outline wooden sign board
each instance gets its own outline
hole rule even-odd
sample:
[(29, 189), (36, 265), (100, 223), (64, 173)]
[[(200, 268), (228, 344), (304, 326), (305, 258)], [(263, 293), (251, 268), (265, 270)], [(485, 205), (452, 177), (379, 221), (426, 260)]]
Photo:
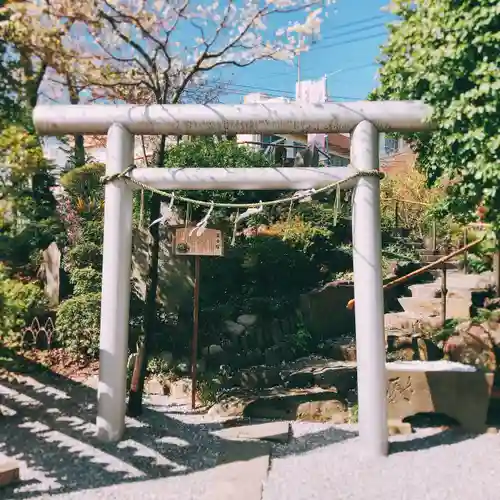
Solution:
[(206, 229), (198, 236), (195, 228), (193, 232), (193, 227), (176, 229), (174, 243), (174, 252), (176, 255), (197, 256), (223, 256), (223, 242), (222, 233), (220, 230), (210, 229)]

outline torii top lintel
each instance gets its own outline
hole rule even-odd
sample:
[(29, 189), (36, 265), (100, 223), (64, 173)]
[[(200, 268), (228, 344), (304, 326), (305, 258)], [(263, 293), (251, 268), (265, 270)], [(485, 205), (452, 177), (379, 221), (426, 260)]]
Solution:
[(229, 135), (255, 133), (267, 134), (280, 133), (350, 133), (361, 121), (369, 121), (381, 132), (415, 132), (429, 130), (434, 127), (430, 121), (431, 107), (419, 101), (359, 101), (347, 103), (304, 104), (298, 103), (266, 103), (235, 105), (201, 105), (189, 104), (140, 106), (136, 105), (40, 105), (35, 108), (33, 118), (37, 132), (43, 135), (56, 136), (68, 134), (105, 134), (113, 123), (121, 124), (134, 135)]

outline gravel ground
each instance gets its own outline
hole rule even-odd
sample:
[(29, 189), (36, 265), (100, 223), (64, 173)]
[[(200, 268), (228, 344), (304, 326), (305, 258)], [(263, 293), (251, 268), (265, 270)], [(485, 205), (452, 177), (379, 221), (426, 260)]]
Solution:
[[(500, 496), (498, 481), (500, 474), (500, 464), (496, 457), (500, 455), (500, 435), (488, 434), (472, 436), (452, 431), (439, 431), (435, 429), (421, 429), (412, 435), (391, 437), (391, 455), (383, 459), (372, 459), (362, 458), (362, 448), (358, 438), (350, 438), (346, 435), (344, 440), (309, 452), (281, 457), (282, 446), (276, 450), (269, 476), (264, 489), (263, 500), (310, 500), (328, 497), (337, 500), (445, 500), (469, 500), (473, 498), (484, 500), (498, 500)], [(314, 432), (314, 426), (297, 424), (295, 434)], [(335, 430), (330, 429), (330, 434), (343, 433), (338, 425)], [(308, 447), (302, 443), (298, 450)], [(344, 426), (347, 432), (355, 429)], [(310, 436), (305, 441), (315, 438)]]
[(0, 383), (0, 393), (4, 406), (11, 413), (0, 423), (0, 458), (7, 456), (20, 460), (23, 483), (15, 488), (0, 491), (0, 499), (10, 500), (34, 498), (95, 499), (232, 500), (238, 498), (264, 500), (312, 500), (316, 498), (331, 498), (337, 500), (424, 500), (465, 499), (498, 500), (500, 435), (488, 434), (476, 437), (449, 431), (421, 430), (410, 436), (398, 436), (391, 439), (391, 456), (383, 459), (364, 459), (355, 426), (331, 426), (323, 424), (293, 423), (294, 439), (287, 445), (272, 445), (270, 470), (267, 478), (267, 465), (262, 470), (262, 461), (267, 459), (271, 445), (254, 448), (248, 443), (238, 443), (245, 460), (219, 465), (218, 459), (227, 447), (227, 442), (212, 434), (222, 426), (205, 416), (192, 414), (183, 406), (161, 398), (150, 402), (155, 411), (147, 410), (141, 421), (128, 419), (126, 439), (117, 446), (102, 444), (94, 439), (95, 392), (78, 384), (47, 384), (27, 377), (22, 384)]

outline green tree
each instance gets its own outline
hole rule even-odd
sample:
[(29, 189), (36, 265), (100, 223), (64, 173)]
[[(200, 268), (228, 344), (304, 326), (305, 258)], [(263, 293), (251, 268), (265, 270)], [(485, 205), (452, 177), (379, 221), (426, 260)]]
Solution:
[(493, 223), (497, 232), (500, 228), (500, 45), (500, 3), (496, 0), (393, 0), (393, 12), (401, 19), (391, 25), (389, 39), (382, 51), (379, 88), (374, 93), (375, 99), (415, 99), (424, 101), (432, 106), (437, 130), (431, 133), (415, 134), (408, 137), (418, 157), (418, 166), (426, 174), (429, 185), (441, 183), (445, 185), (447, 195), (440, 208), (465, 222), (476, 218), (475, 212), (479, 206), (485, 207), (485, 222)]
[(2, 187), (1, 198), (4, 210), (0, 240), (1, 254), (15, 270), (23, 270), (29, 275), (36, 273), (40, 250), (44, 249), (53, 241), (61, 243), (64, 238), (64, 232), (56, 211), (56, 201), (52, 191), (55, 181), (51, 171), (53, 167), (44, 157), (38, 138), (19, 126), (8, 126), (0, 134), (0, 162), (2, 166), (0, 173)]

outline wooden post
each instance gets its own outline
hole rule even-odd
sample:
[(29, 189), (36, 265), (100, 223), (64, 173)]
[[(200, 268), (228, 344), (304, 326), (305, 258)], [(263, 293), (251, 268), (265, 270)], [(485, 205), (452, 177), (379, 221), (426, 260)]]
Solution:
[(198, 339), (199, 317), (199, 298), (200, 276), (200, 264), (201, 260), (199, 255), (195, 255), (195, 269), (194, 292), (193, 321), (192, 353), (191, 368), (191, 401), (192, 409), (194, 410), (196, 406), (196, 396), (197, 374), (197, 361)]
[[(500, 249), (497, 248), (494, 255), (494, 273), (496, 292), (496, 296), (500, 298)], [(497, 246), (498, 244), (498, 238), (497, 240)]]
[(434, 218), (432, 221), (432, 252), (435, 253), (436, 253), (437, 249), (437, 233), (436, 222)]
[(395, 203), (395, 216), (394, 227), (397, 231), (398, 228), (399, 212), (399, 202), (396, 198)]
[(441, 296), (441, 301), (442, 299), (441, 308), (442, 324), (444, 327), (446, 323), (447, 307), (447, 292), (448, 294), (447, 285), (447, 275), (446, 262), (444, 262), (442, 268), (442, 273)]
[[(468, 252), (467, 249), (464, 253), (464, 265), (463, 270), (464, 268), (464, 273), (467, 274), (468, 272)], [(464, 227), (463, 234), (463, 239), (464, 239), (463, 244), (464, 248), (467, 244), (468, 240), (468, 232), (467, 227)]]

